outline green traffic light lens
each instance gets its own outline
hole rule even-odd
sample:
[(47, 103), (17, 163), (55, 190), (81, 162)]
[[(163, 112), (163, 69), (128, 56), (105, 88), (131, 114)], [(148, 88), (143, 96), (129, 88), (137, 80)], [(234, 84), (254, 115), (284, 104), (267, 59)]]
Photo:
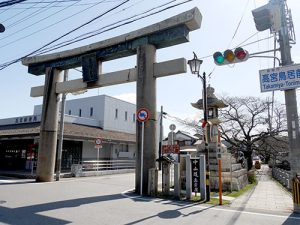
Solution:
[(224, 61), (224, 57), (222, 53), (221, 52), (218, 52), (214, 53), (213, 57), (216, 63), (218, 64), (222, 64)]

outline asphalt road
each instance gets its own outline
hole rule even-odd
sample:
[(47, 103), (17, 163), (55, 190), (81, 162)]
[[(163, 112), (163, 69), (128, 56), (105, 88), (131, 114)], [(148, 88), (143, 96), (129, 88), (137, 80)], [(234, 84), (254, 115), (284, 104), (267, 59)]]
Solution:
[(0, 177), (0, 224), (23, 225), (43, 225), (84, 224), (91, 225), (96, 224), (103, 225), (108, 224), (119, 225), (148, 224), (155, 225), (164, 224), (217, 225), (300, 225), (300, 216), (289, 213), (283, 213), (273, 212), (264, 213), (259, 210), (254, 210), (248, 211), (244, 209), (234, 209), (229, 206), (217, 206), (201, 204), (193, 204), (182, 201), (172, 201), (154, 198), (140, 197), (129, 192), (134, 186), (134, 174), (124, 174), (122, 175), (116, 175), (87, 178), (63, 179), (59, 182), (45, 183), (37, 183), (26, 180), (5, 179), (4, 177)]

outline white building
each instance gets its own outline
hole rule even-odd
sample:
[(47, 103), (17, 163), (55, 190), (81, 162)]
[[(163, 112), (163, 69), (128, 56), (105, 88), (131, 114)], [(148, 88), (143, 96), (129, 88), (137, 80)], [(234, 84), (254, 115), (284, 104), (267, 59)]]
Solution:
[[(95, 160), (97, 156), (97, 152), (94, 142), (96, 138), (101, 138), (103, 142), (99, 157), (101, 159), (134, 159), (136, 148), (135, 142), (136, 116), (136, 105), (105, 95), (96, 96), (66, 101), (64, 136), (64, 140), (62, 156), (62, 169), (69, 169), (73, 164), (88, 160)], [(39, 105), (34, 107), (33, 115), (10, 118), (0, 120), (0, 169), (26, 169), (29, 161), (33, 157), (36, 159), (39, 136), (42, 106)]]
[[(66, 122), (76, 123), (98, 127), (100, 127), (104, 130), (107, 130), (123, 132), (135, 134), (136, 124), (135, 126), (136, 118), (136, 105), (128, 102), (124, 101), (105, 95), (84, 98), (72, 100), (68, 100), (65, 107)], [(34, 115), (42, 115), (42, 105), (34, 106)]]

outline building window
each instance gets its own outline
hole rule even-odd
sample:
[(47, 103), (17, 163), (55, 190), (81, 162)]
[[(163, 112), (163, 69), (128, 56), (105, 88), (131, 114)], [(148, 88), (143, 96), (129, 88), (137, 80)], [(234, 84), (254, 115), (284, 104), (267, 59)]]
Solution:
[(93, 115), (93, 107), (91, 107), (90, 110), (90, 117), (94, 116)]
[(79, 117), (83, 116), (82, 115), (82, 111), (83, 110), (79, 109)]
[(135, 117), (135, 113), (133, 113), (133, 118), (132, 116), (133, 120), (131, 121), (135, 122), (136, 118)]
[(126, 110), (125, 113), (125, 121), (127, 121), (128, 114)]
[(118, 117), (118, 109), (115, 109), (115, 119), (119, 118)]
[(68, 113), (68, 115), (71, 115), (71, 110), (69, 110)]

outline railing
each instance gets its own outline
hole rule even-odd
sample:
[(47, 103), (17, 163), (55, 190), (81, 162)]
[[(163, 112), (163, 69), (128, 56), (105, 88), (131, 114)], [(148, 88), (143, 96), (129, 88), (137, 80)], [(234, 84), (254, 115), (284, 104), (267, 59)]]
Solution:
[(88, 161), (83, 161), (82, 164), (82, 170), (85, 171), (92, 171), (111, 170), (132, 169), (136, 168), (135, 167), (135, 160), (98, 160), (100, 161), (94, 160), (90, 160)]
[(290, 178), (290, 172), (276, 167), (273, 167), (272, 170), (272, 174), (273, 178), (280, 182), (280, 183), (288, 189), (290, 190), (291, 189)]
[(89, 161), (84, 161), (83, 160), (81, 164), (73, 164), (71, 170), (71, 174), (76, 177), (81, 176), (92, 176), (102, 174), (106, 174), (119, 173), (128, 171), (132, 171), (135, 167), (135, 160), (87, 160)]

